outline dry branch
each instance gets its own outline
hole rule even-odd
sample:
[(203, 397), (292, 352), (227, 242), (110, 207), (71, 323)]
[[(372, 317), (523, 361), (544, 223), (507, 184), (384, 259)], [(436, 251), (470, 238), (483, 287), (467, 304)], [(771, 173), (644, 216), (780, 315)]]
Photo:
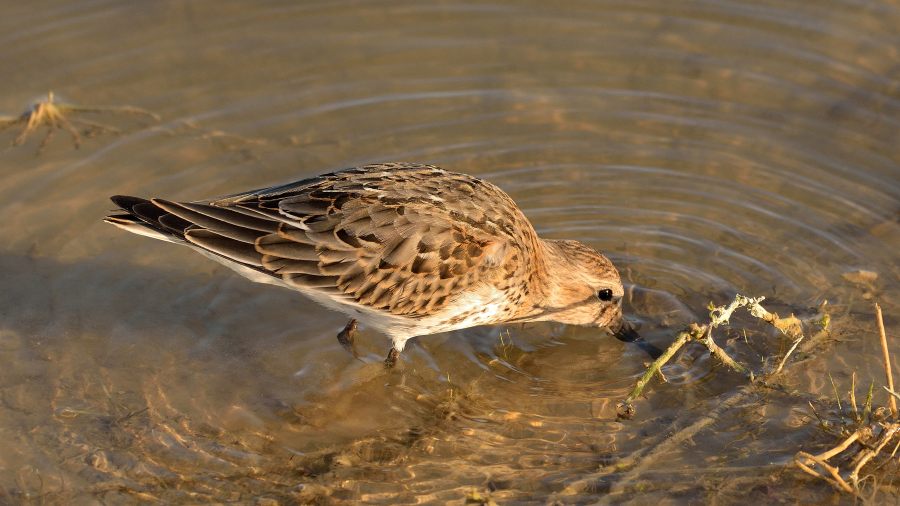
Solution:
[[(880, 305), (876, 303), (875, 308), (876, 319), (878, 327), (881, 346), (885, 373), (886, 374), (887, 388), (889, 392), (894, 392), (894, 386), (892, 374), (892, 368), (886, 334)], [(897, 400), (893, 395), (889, 399), (892, 415), (896, 419), (898, 415)]]
[[(748, 367), (735, 360), (714, 341), (712, 334), (715, 328), (728, 324), (733, 313), (740, 308), (746, 308), (751, 315), (770, 324), (787, 336), (794, 340), (793, 344), (774, 370), (766, 372), (760, 377), (765, 382), (781, 372), (790, 356), (796, 349), (803, 339), (802, 322), (792, 315), (786, 318), (781, 318), (777, 314), (770, 312), (760, 305), (765, 297), (747, 297), (737, 294), (732, 302), (726, 306), (710, 306), (710, 322), (704, 325), (692, 324), (689, 329), (679, 333), (672, 344), (647, 369), (625, 400), (617, 404), (617, 413), (620, 418), (629, 419), (635, 414), (633, 403), (641, 394), (654, 376), (661, 373), (661, 369), (686, 343), (694, 341), (703, 345), (722, 363), (737, 372), (747, 375), (753, 380), (756, 376)], [(828, 324), (827, 314), (821, 314), (817, 322), (825, 328)]]

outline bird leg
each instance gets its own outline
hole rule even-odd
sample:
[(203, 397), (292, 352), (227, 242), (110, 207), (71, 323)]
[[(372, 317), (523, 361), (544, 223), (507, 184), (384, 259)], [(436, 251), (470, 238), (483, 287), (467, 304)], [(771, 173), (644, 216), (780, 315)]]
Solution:
[(387, 356), (384, 362), (385, 367), (390, 369), (394, 367), (400, 355), (400, 351), (396, 349), (393, 345)]
[(357, 333), (358, 323), (356, 319), (351, 319), (337, 335), (337, 339), (342, 346), (356, 358), (358, 357), (354, 344), (354, 339)]

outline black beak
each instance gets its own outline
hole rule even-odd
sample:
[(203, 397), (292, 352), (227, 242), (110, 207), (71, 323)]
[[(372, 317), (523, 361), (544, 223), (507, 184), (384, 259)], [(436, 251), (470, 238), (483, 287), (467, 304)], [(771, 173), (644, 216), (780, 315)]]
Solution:
[(650, 343), (646, 342), (631, 325), (623, 317), (617, 326), (611, 326), (610, 330), (615, 337), (621, 341), (635, 344), (655, 360), (661, 356), (663, 351)]

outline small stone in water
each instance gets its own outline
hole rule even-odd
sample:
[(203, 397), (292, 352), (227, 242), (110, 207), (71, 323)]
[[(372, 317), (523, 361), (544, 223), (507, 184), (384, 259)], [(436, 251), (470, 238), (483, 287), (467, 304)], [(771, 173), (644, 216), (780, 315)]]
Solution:
[(845, 280), (849, 281), (863, 288), (863, 298), (867, 300), (872, 299), (876, 290), (875, 283), (879, 276), (877, 272), (866, 270), (857, 270), (843, 273), (842, 276)]
[(843, 273), (842, 276), (844, 279), (853, 283), (864, 285), (870, 285), (878, 279), (878, 273), (873, 271), (863, 270), (852, 271)]

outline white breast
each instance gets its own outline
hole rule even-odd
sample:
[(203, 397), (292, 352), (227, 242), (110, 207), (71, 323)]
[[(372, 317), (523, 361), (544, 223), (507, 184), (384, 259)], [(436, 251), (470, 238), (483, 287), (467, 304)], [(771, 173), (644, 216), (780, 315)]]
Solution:
[(452, 328), (443, 329), (443, 331), (465, 328), (480, 325), (497, 321), (506, 306), (506, 298), (504, 293), (494, 288), (490, 288), (479, 292), (463, 294), (449, 305), (439, 316), (441, 320), (446, 321), (456, 316), (467, 315), (457, 323), (452, 324)]

